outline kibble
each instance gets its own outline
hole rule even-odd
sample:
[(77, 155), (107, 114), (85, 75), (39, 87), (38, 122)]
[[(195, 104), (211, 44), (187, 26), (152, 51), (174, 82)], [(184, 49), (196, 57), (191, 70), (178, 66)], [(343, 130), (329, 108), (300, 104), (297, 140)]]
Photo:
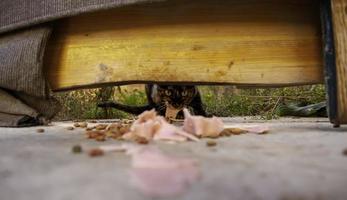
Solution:
[(81, 153), (82, 151), (82, 147), (79, 145), (74, 145), (72, 148), (72, 152), (78, 154), (76, 153)]
[(347, 156), (347, 148), (343, 150), (342, 154), (345, 156)]
[(106, 140), (105, 135), (99, 135), (94, 139), (97, 141), (102, 142)]
[(89, 152), (89, 156), (94, 157), (96, 157), (104, 155), (104, 151), (98, 148), (94, 148), (96, 149), (91, 149)]
[(74, 130), (74, 127), (70, 126), (65, 129), (69, 130)]
[(76, 123), (73, 124), (74, 127), (80, 127), (80, 124), (76, 122)]
[(138, 137), (135, 139), (135, 143), (136, 142), (139, 144), (147, 144), (150, 142), (145, 138), (142, 137)]
[(41, 133), (43, 133), (45, 130), (41, 128), (40, 129), (36, 129), (36, 132)]
[(217, 142), (212, 140), (208, 140), (206, 143), (206, 144), (208, 147), (212, 147), (217, 145)]
[(238, 128), (228, 128), (228, 131), (233, 135), (238, 135), (246, 133), (248, 131)]
[(225, 129), (220, 133), (221, 136), (225, 136), (228, 137), (232, 135), (232, 134), (229, 130)]
[(98, 130), (102, 130), (106, 129), (107, 125), (105, 124), (100, 124), (96, 125), (95, 129)]

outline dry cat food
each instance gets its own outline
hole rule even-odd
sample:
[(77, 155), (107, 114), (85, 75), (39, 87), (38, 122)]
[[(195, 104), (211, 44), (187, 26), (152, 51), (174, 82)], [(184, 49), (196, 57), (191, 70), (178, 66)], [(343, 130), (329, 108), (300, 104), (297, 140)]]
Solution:
[(113, 123), (108, 125), (106, 124), (102, 124), (96, 125), (96, 130), (92, 130), (90, 129), (86, 131), (86, 134), (87, 138), (91, 139), (95, 139), (97, 141), (104, 141), (108, 138), (110, 138), (120, 140), (125, 133), (129, 132), (130, 126), (129, 124), (124, 124), (120, 122), (116, 122), (118, 123)]
[(74, 145), (72, 148), (72, 152), (75, 153), (82, 153), (82, 147), (79, 145)]
[(343, 150), (342, 154), (345, 156), (347, 156), (347, 148)]
[(88, 156), (94, 157), (103, 156), (104, 155), (104, 151), (98, 148), (94, 148), (96, 149), (91, 149), (88, 154), (90, 155)]
[(98, 130), (102, 130), (107, 129), (105, 128), (109, 125), (105, 124), (99, 124), (95, 126), (95, 129)]
[(80, 124), (77, 122), (72, 125), (75, 127), (80, 127)]
[(242, 124), (230, 126), (226, 126), (221, 119), (216, 117), (208, 118), (200, 116), (192, 116), (187, 109), (183, 109), (184, 115), (185, 118), (181, 127), (168, 123), (165, 118), (156, 114), (155, 110), (146, 111), (139, 115), (135, 121), (129, 120), (122, 120), (119, 122), (108, 124), (99, 124), (95, 126), (95, 130), (92, 131), (93, 127), (88, 128), (86, 134), (88, 139), (94, 139), (97, 141), (104, 141), (109, 138), (120, 140), (134, 141), (140, 144), (146, 144), (152, 140), (161, 140), (173, 142), (195, 141), (199, 141), (199, 138), (216, 138), (224, 136), (237, 135), (248, 133), (264, 134), (268, 132), (268, 127), (256, 125), (246, 126)]
[(218, 145), (217, 144), (217, 142), (212, 140), (208, 140), (206, 143), (207, 146), (210, 147)]
[(40, 129), (36, 129), (36, 132), (41, 133), (43, 133), (45, 130), (41, 128)]

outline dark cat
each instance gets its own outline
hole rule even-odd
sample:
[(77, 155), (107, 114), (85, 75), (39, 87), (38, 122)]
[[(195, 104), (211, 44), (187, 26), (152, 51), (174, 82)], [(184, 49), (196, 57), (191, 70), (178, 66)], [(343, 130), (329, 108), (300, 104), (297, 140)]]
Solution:
[[(172, 108), (177, 110), (181, 110), (185, 107), (187, 108), (191, 108), (195, 115), (199, 115), (206, 116), (206, 112), (203, 108), (200, 94), (196, 86), (184, 85), (147, 84), (145, 88), (148, 104), (143, 106), (130, 106), (121, 104), (114, 102), (103, 102), (97, 105), (100, 107), (110, 107), (118, 109), (129, 113), (138, 115), (147, 110), (155, 109), (159, 115), (165, 116), (166, 109), (167, 107)], [(182, 114), (181, 112), (178, 114), (179, 118), (182, 118)]]

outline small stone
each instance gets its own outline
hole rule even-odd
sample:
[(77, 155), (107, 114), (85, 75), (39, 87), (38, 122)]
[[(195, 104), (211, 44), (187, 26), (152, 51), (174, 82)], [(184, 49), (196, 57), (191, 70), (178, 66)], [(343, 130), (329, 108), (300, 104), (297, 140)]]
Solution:
[(81, 153), (82, 151), (82, 147), (79, 145), (74, 145), (72, 148), (72, 152), (78, 154), (76, 153)]
[(96, 149), (91, 149), (89, 152), (89, 156), (94, 157), (96, 157), (104, 155), (104, 151), (98, 148), (94, 148)]
[(43, 133), (45, 130), (41, 128), (40, 129), (36, 129), (36, 132), (39, 133)]
[(206, 146), (210, 147), (218, 145), (217, 144), (217, 142), (213, 140), (209, 140), (206, 142)]
[(93, 130), (93, 127), (88, 127), (84, 130), (89, 131)]
[(74, 127), (70, 126), (70, 127), (65, 128), (68, 130), (74, 130)]

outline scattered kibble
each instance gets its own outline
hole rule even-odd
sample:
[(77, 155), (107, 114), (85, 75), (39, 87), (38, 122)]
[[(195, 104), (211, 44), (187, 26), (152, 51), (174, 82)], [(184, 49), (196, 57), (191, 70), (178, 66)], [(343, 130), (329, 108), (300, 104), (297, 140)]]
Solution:
[(95, 129), (98, 130), (102, 130), (106, 129), (107, 125), (108, 124), (100, 124), (96, 125)]
[(139, 144), (147, 144), (150, 142), (145, 138), (142, 137), (138, 137), (135, 139), (135, 143), (136, 142)]
[(36, 132), (41, 133), (43, 133), (45, 130), (41, 128), (40, 129), (36, 129)]
[(342, 152), (344, 156), (347, 156), (347, 148), (342, 151), (344, 152)]
[(222, 136), (227, 136), (228, 137), (232, 135), (232, 134), (229, 130), (225, 129), (219, 134)]
[(65, 129), (69, 130), (74, 130), (74, 127), (70, 126)]
[(88, 131), (86, 132), (87, 138), (91, 139), (95, 139), (100, 135), (104, 135), (104, 132), (103, 131), (93, 130), (92, 131)]
[(103, 135), (99, 135), (94, 139), (97, 141), (98, 141), (102, 142), (106, 140), (106, 137), (104, 133)]
[(73, 124), (74, 127), (80, 127), (80, 124), (76, 122), (76, 123)]
[(79, 145), (74, 145), (72, 148), (72, 152), (78, 154), (76, 153), (81, 153), (82, 151), (82, 147)]
[(94, 148), (96, 149), (91, 149), (89, 152), (89, 156), (94, 157), (96, 157), (104, 155), (104, 151), (98, 148)]
[(208, 140), (206, 143), (207, 146), (210, 147), (218, 145), (217, 144), (217, 142), (213, 140)]
[(228, 131), (233, 135), (238, 135), (242, 134), (247, 133), (247, 131), (243, 129), (237, 128), (228, 128)]
[[(88, 139), (93, 139), (100, 142), (106, 141), (107, 138), (110, 138), (118, 140), (122, 140), (122, 136), (126, 133), (130, 131), (130, 128), (131, 124), (127, 124), (120, 122), (116, 122), (118, 123), (104, 124), (99, 124), (93, 127), (90, 127), (86, 128), (86, 135)], [(143, 144), (147, 142), (145, 141), (141, 141), (139, 142)], [(95, 131), (94, 129), (95, 127)]]

